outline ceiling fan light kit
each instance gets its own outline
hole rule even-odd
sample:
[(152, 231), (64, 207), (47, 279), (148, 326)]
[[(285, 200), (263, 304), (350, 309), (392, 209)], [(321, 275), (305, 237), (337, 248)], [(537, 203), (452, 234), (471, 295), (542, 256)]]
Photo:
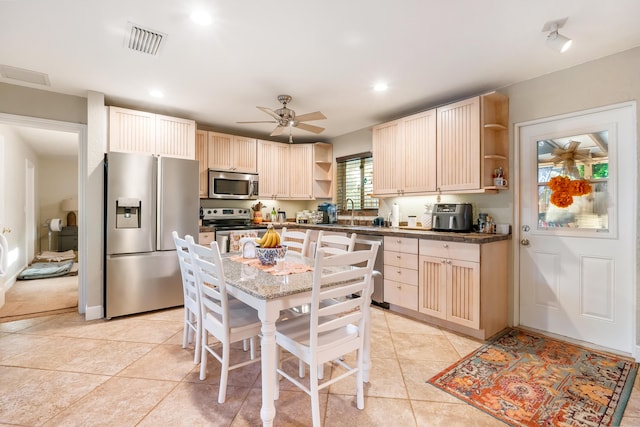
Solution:
[(565, 52), (571, 47), (573, 40), (559, 33), (558, 29), (563, 27), (566, 22), (568, 18), (564, 18), (547, 22), (543, 27), (542, 32), (550, 32), (547, 36), (547, 45), (563, 54)]
[(325, 115), (319, 111), (304, 114), (296, 116), (295, 111), (286, 106), (291, 102), (292, 97), (288, 95), (279, 95), (277, 98), (279, 102), (283, 104), (282, 108), (274, 110), (264, 107), (255, 107), (272, 117), (275, 120), (265, 121), (245, 121), (236, 123), (277, 123), (276, 128), (271, 132), (270, 136), (279, 136), (289, 127), (289, 143), (293, 142), (292, 134), (291, 132), (294, 127), (299, 129), (318, 134), (325, 130), (324, 128), (309, 124), (303, 122), (327, 119)]

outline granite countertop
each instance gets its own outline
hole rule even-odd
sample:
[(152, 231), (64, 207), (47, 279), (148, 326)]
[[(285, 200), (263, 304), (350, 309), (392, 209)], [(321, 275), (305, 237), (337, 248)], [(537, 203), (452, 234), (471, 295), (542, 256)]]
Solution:
[[(275, 228), (280, 228), (284, 227), (291, 228), (333, 231), (351, 233), (355, 232), (359, 235), (369, 235), (414, 238), (433, 240), (480, 244), (512, 239), (511, 234), (491, 234), (472, 232), (445, 232), (428, 230), (418, 227), (411, 227), (401, 226), (397, 228), (355, 225), (353, 226), (341, 224), (298, 224), (294, 222), (288, 222), (284, 223), (274, 223)], [(205, 232), (214, 231), (211, 227), (200, 226), (200, 232)], [(264, 223), (266, 228), (267, 223)]]
[(407, 227), (401, 226), (398, 228), (350, 225), (334, 224), (298, 224), (292, 223), (284, 226), (290, 227), (305, 228), (321, 230), (345, 232), (349, 233), (354, 232), (360, 235), (378, 235), (396, 237), (418, 238), (432, 240), (480, 244), (512, 239), (510, 234), (491, 234), (472, 232), (445, 232), (428, 230), (418, 227)]

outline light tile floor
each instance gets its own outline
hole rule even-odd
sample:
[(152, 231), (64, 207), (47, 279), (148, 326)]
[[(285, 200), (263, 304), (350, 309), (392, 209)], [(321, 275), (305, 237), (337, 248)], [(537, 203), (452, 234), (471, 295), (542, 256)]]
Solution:
[[(90, 426), (260, 426), (260, 363), (246, 366), (230, 373), (227, 400), (224, 404), (217, 404), (219, 364), (210, 357), (207, 380), (199, 381), (199, 365), (193, 365), (193, 348), (181, 349), (183, 309), (173, 309), (123, 318), (87, 322), (78, 314), (70, 313), (0, 324), (0, 425)], [(355, 383), (352, 377), (336, 383), (321, 395), (321, 410), (325, 426), (502, 426), (501, 422), (426, 383), (427, 379), (480, 346), (483, 343), (375, 307), (373, 311), (371, 382), (365, 386), (365, 410), (355, 409)], [(275, 426), (311, 426), (310, 401), (307, 395), (283, 379), (279, 398)], [(640, 384), (637, 380), (622, 425), (640, 427)], [(238, 346), (234, 351), (234, 357), (247, 357)], [(296, 372), (297, 364), (290, 360), (289, 368)]]

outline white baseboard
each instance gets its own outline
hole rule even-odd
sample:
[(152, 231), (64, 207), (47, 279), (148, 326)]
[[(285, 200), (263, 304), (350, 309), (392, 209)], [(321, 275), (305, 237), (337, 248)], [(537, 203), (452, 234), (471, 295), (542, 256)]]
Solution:
[(89, 321), (90, 320), (102, 319), (104, 317), (103, 314), (103, 306), (101, 305), (99, 306), (87, 306), (85, 312), (85, 320)]

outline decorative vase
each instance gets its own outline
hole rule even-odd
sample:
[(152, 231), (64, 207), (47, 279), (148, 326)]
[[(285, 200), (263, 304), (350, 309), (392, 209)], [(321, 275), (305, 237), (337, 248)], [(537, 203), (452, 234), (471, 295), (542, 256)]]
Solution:
[(432, 209), (433, 209), (432, 205), (425, 205), (425, 212), (422, 214), (421, 221), (422, 228), (429, 229), (433, 228), (432, 227)]
[(262, 223), (263, 220), (262, 213), (261, 211), (254, 211), (253, 216), (253, 222), (254, 224), (258, 224)]

